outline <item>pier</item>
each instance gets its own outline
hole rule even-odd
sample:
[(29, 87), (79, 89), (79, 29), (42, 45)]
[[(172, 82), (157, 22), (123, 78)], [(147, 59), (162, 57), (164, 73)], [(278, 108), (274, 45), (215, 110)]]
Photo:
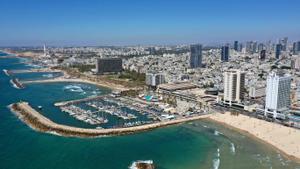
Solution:
[(83, 102), (91, 101), (100, 99), (109, 96), (107, 95), (103, 95), (99, 96), (89, 97), (86, 98), (74, 100), (59, 102), (58, 102), (54, 104), (56, 107), (67, 106), (73, 104), (77, 104)]

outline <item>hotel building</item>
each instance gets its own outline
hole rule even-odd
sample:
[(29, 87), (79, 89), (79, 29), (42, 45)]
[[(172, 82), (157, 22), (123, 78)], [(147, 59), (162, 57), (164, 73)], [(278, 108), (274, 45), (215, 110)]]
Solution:
[(224, 73), (224, 103), (229, 104), (231, 107), (232, 103), (241, 103), (244, 97), (244, 93), (245, 77), (245, 73), (238, 70), (231, 70)]
[(285, 115), (284, 115), (289, 109), (291, 102), (290, 96), (291, 82), (291, 76), (287, 75), (279, 74), (278, 75), (273, 72), (268, 76), (267, 81), (266, 96), (265, 111), (265, 115), (269, 117), (285, 119)]

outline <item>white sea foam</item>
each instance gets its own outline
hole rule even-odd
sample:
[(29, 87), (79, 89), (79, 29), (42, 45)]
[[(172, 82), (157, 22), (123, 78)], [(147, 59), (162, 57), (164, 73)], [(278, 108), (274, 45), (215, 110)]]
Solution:
[(216, 130), (214, 130), (214, 135), (218, 136), (224, 134)]
[(59, 136), (63, 136), (62, 135), (54, 131), (51, 131), (47, 132), (47, 133)]
[(26, 66), (34, 68), (42, 68), (42, 66), (33, 64), (27, 64)]
[(282, 165), (282, 166), (286, 166), (288, 162), (287, 160), (286, 162), (278, 152), (277, 157), (278, 159)]
[(68, 85), (64, 87), (64, 90), (68, 90), (68, 91), (81, 93), (84, 92), (84, 91), (81, 86), (77, 85)]
[(99, 91), (92, 91), (92, 94), (95, 95), (101, 94), (101, 92)]
[(219, 169), (220, 163), (220, 150), (218, 147), (217, 152), (217, 156), (214, 160), (213, 158), (213, 169)]
[(203, 126), (204, 128), (208, 128), (208, 126), (204, 125)]
[(236, 152), (234, 143), (231, 143), (230, 149), (232, 154), (236, 154), (234, 153)]
[(52, 74), (45, 74), (41, 76), (48, 78), (53, 78), (55, 76)]

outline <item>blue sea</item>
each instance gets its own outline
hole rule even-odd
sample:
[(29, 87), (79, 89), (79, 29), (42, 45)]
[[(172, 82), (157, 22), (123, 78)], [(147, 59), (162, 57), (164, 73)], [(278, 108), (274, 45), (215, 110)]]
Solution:
[[(0, 52), (0, 59), (0, 169), (126, 169), (134, 160), (153, 160), (157, 169), (284, 169), (300, 169), (300, 164), (289, 160), (277, 151), (266, 145), (259, 142), (254, 139), (243, 134), (205, 120), (171, 126), (140, 133), (123, 136), (92, 138), (81, 138), (65, 137), (39, 132), (33, 130), (17, 118), (7, 107), (10, 104), (21, 100), (29, 102), (35, 108), (40, 105), (43, 106), (41, 113), (50, 119), (58, 123), (87, 128), (92, 127), (77, 120), (53, 106), (54, 102), (83, 98), (93, 95), (107, 94), (111, 91), (106, 88), (100, 88), (89, 84), (77, 83), (65, 83), (31, 84), (27, 85), (26, 88), (21, 90), (14, 88), (10, 82), (11, 77), (6, 76), (2, 70), (30, 69), (33, 66), (26, 64), (27, 59), (15, 58), (1, 58), (7, 54)], [(21, 80), (51, 78), (52, 76), (47, 73), (27, 73), (15, 75)], [(79, 86), (81, 90), (68, 90), (73, 86)]]

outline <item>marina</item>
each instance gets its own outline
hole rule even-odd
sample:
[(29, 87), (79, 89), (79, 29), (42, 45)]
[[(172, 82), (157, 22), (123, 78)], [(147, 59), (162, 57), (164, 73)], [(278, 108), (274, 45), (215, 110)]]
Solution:
[(87, 123), (92, 125), (96, 125), (106, 123), (108, 122), (108, 120), (103, 118), (103, 117), (99, 116), (99, 112), (92, 112), (89, 110), (84, 110), (79, 107), (74, 105), (69, 105), (71, 106), (65, 106), (61, 107), (61, 110), (64, 112), (66, 112), (71, 116), (77, 119), (78, 120), (83, 121)]
[(184, 118), (171, 120), (168, 121), (156, 122), (150, 124), (138, 125), (140, 126), (124, 127), (112, 128), (106, 129), (99, 127), (95, 129), (90, 129), (74, 127), (55, 123), (46, 117), (42, 115), (34, 109), (26, 102), (20, 102), (9, 105), (10, 110), (16, 114), (19, 118), (34, 129), (40, 131), (49, 133), (53, 133), (65, 136), (80, 137), (90, 137), (120, 135), (127, 134), (144, 131), (150, 130), (156, 128), (177, 124), (185, 122), (197, 120), (207, 118), (210, 116), (208, 115), (201, 115)]
[[(127, 103), (123, 102), (118, 98), (111, 97), (110, 95), (103, 95), (101, 96), (96, 96), (83, 99), (76, 100), (63, 102), (55, 103), (55, 106), (60, 107), (61, 111), (66, 112), (70, 115), (78, 120), (80, 120), (92, 125), (97, 125), (106, 123), (111, 120), (110, 125), (111, 128), (120, 127), (130, 127), (135, 126), (152, 123), (158, 120), (149, 113), (150, 109), (149, 110), (145, 109), (142, 110), (136, 106), (135, 107)], [(94, 121), (96, 118), (96, 122)]]

